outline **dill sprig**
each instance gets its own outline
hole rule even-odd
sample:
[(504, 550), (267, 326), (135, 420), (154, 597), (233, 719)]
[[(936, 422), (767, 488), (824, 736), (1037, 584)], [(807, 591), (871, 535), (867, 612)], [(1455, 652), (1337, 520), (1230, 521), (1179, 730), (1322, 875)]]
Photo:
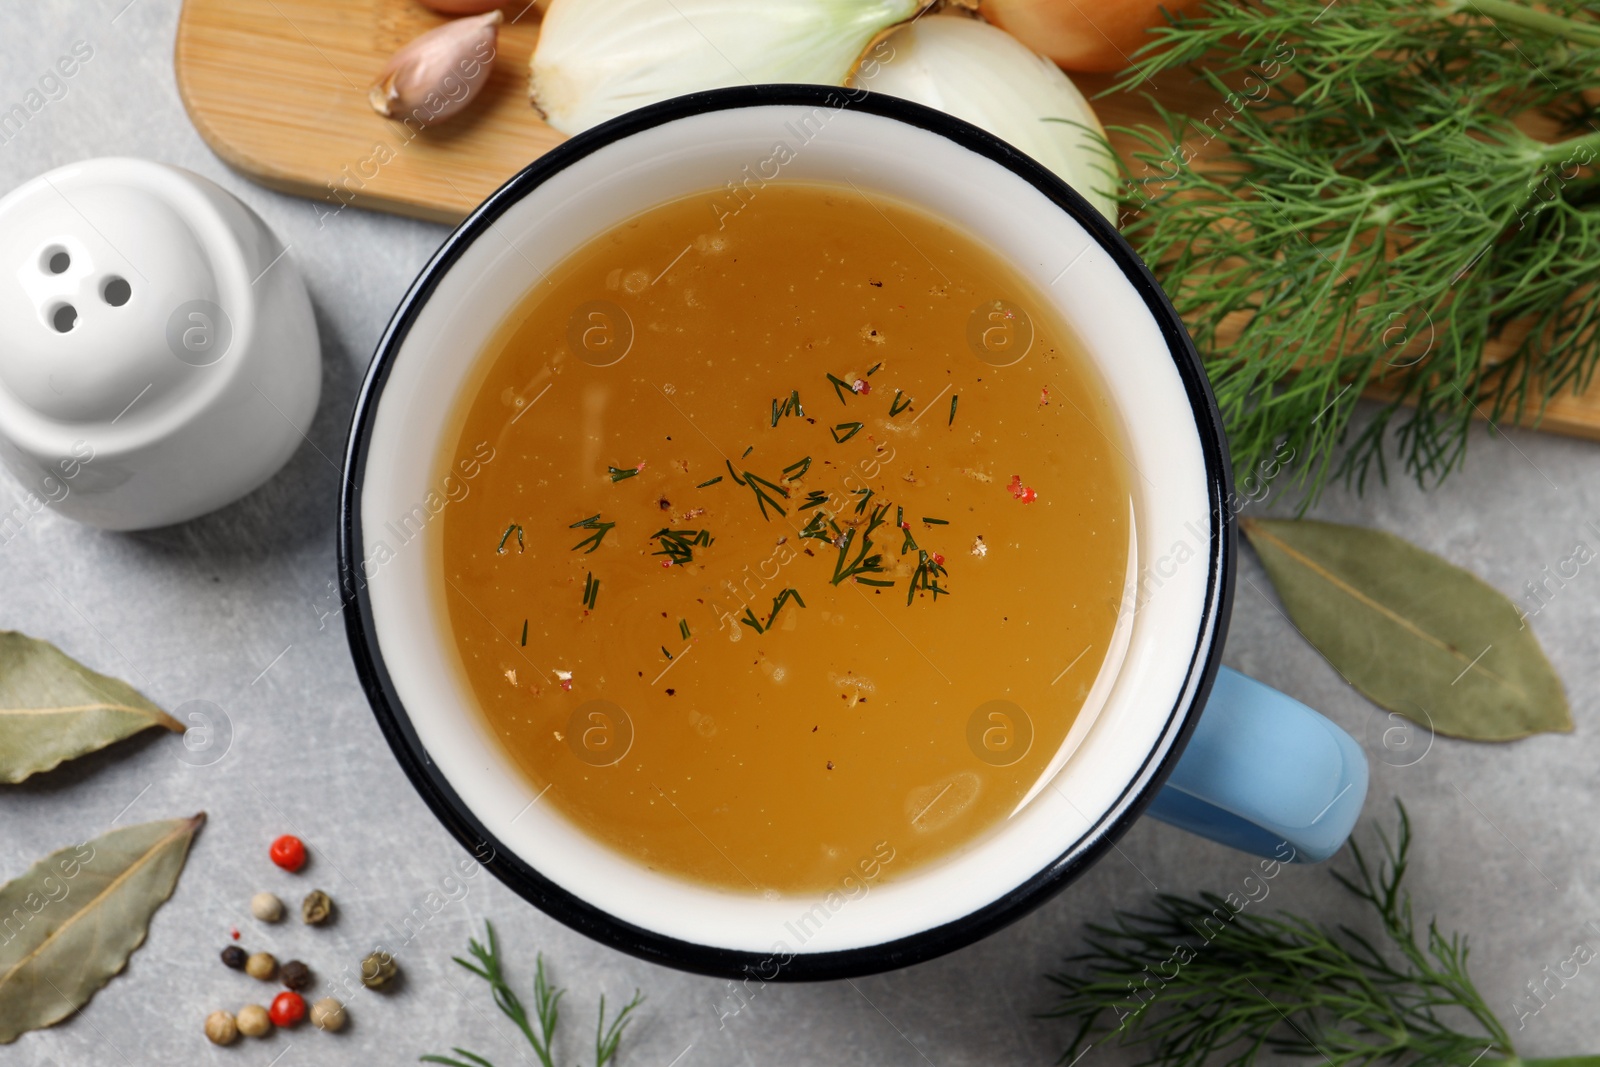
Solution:
[(592, 572), (587, 572), (582, 601), (585, 608), (592, 610), (596, 608), (597, 604), (598, 590), (600, 586), (600, 581), (594, 578)]
[(607, 470), (611, 482), (615, 483), (635, 476), (639, 474), (644, 464), (642, 463), (635, 467), (621, 468), (613, 466), (608, 466)]
[[(930, 592), (935, 603), (939, 595), (949, 595), (949, 590), (938, 583), (939, 579), (947, 576), (947, 570), (935, 556), (927, 551), (919, 549), (917, 566), (912, 576), (908, 590), (907, 602), (908, 606), (912, 604), (916, 594), (920, 591)], [(909, 530), (906, 537), (909, 541)]]
[(871, 553), (876, 544), (871, 536), (885, 521), (884, 516), (891, 505), (887, 502), (874, 507), (868, 517), (868, 522), (862, 533), (860, 544), (853, 560), (848, 557), (857, 529), (851, 526), (835, 543), (839, 551), (831, 584), (837, 585), (848, 578), (854, 578), (865, 573), (878, 573), (883, 570), (881, 553)]
[(899, 553), (903, 555), (911, 551), (919, 551), (919, 548), (912, 534), (909, 523), (905, 522), (904, 518), (903, 507), (897, 507), (896, 526), (902, 530), (903, 540)]
[(582, 529), (591, 531), (590, 535), (571, 547), (573, 551), (588, 545), (585, 555), (593, 552), (599, 547), (607, 533), (616, 526), (615, 522), (601, 522), (599, 513), (595, 515), (570, 525), (568, 529)]
[[(534, 998), (532, 1019), (516, 992), (505, 979), (496, 935), (492, 924), (486, 921), (486, 944), (469, 938), (469, 952), (476, 962), (453, 956), (454, 961), (489, 984), (496, 1007), (522, 1032), (543, 1067), (556, 1067), (554, 1041), (560, 1020), (559, 1004), (566, 991), (551, 984), (542, 953), (536, 954), (536, 967), (533, 990)], [(607, 1067), (615, 1058), (632, 1015), (645, 999), (637, 990), (632, 998), (608, 1023), (604, 995), (600, 999), (594, 1046), (594, 1067)], [(455, 1057), (431, 1054), (421, 1056), (420, 1061), (456, 1067), (492, 1067), (490, 1060), (460, 1047), (454, 1047)]]
[(814, 539), (832, 542), (834, 536), (825, 529), (828, 519), (825, 512), (819, 510), (813, 513), (811, 517), (798, 535), (802, 539)]
[(496, 554), (505, 554), (507, 541), (514, 531), (516, 536), (519, 554), (524, 550), (523, 528), (520, 524), (512, 523), (507, 527), (499, 541), (496, 550)]
[[(1148, 1054), (1138, 1063), (1166, 1067), (1201, 1067), (1216, 1055), (1230, 1067), (1252, 1067), (1261, 1051), (1306, 1057), (1321, 1067), (1369, 1067), (1376, 1064), (1440, 1067), (1527, 1065), (1542, 1061), (1518, 1058), (1508, 1033), (1468, 976), (1467, 938), (1442, 932), (1433, 920), (1419, 933), (1409, 893), (1401, 889), (1412, 832), (1405, 809), (1399, 804), (1399, 826), (1396, 840), (1379, 830), (1382, 858), (1375, 866), (1352, 840), (1354, 876), (1332, 875), (1374, 911), (1383, 936), (1375, 939), (1347, 926), (1330, 927), (1289, 913), (1254, 914), (1211, 892), (1194, 899), (1163, 894), (1155, 899), (1153, 913), (1118, 912), (1113, 925), (1090, 925), (1089, 951), (1068, 960), (1074, 971), (1047, 976), (1062, 991), (1059, 1003), (1046, 1014), (1079, 1021), (1063, 1063), (1086, 1046), (1114, 1036), (1122, 1046), (1142, 1046)], [(1591, 1056), (1541, 1062), (1575, 1067), (1600, 1062)]]
[(757, 500), (763, 519), (770, 521), (770, 517), (767, 512), (769, 506), (781, 516), (787, 516), (787, 511), (779, 502), (779, 498), (788, 499), (790, 494), (788, 489), (746, 470), (744, 474), (744, 479), (741, 483), (751, 488)]
[(840, 423), (830, 428), (835, 443), (844, 443), (860, 432), (864, 424), (858, 421)]
[(841, 403), (846, 403), (846, 393), (854, 395), (855, 391), (853, 385), (844, 381), (831, 373), (827, 373), (826, 377)]
[(913, 401), (911, 397), (905, 397), (902, 391), (897, 389), (894, 397), (891, 402), (890, 413), (890, 417), (894, 418), (903, 411), (910, 407)]
[[(1582, 0), (1361, 0), (1329, 5), (1288, 0), (1208, 0), (1197, 15), (1161, 29), (1121, 82), (1129, 90), (1159, 72), (1188, 67), (1213, 88), (1227, 105), (1198, 120), (1157, 108), (1165, 129), (1124, 130), (1137, 142), (1124, 205), (1137, 213), (1124, 232), (1152, 263), (1204, 355), (1241, 473), (1292, 455), (1308, 503), (1331, 477), (1363, 488), (1369, 475), (1385, 480), (1388, 449), (1421, 485), (1435, 484), (1459, 464), (1475, 414), (1497, 421), (1537, 415), (1557, 392), (1587, 384), (1600, 357), (1600, 229), (1600, 121), (1582, 96), (1600, 67), (1600, 21)], [(1516, 124), (1539, 111), (1567, 127), (1556, 144), (1536, 140)], [(1363, 391), (1376, 384), (1388, 399), (1357, 429), (1351, 421)], [(1184, 137), (1221, 149), (1217, 164), (1189, 165)], [(1507, 351), (1491, 364), (1483, 352), (1492, 339)]]
[(664, 528), (650, 535), (650, 539), (659, 540), (661, 548), (651, 555), (666, 555), (670, 564), (681, 565), (693, 562), (695, 547), (708, 547), (715, 541), (708, 530), (701, 529), (676, 530), (668, 528)]
[(775, 428), (782, 417), (791, 415), (799, 417), (803, 417), (805, 413), (800, 400), (798, 390), (791, 390), (790, 396), (781, 402), (777, 399), (773, 399), (771, 403), (771, 426)]

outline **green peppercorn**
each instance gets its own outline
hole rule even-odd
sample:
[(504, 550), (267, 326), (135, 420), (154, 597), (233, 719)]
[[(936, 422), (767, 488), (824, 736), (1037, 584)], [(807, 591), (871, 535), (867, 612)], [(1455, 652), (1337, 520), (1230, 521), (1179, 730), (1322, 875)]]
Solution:
[(221, 950), (221, 960), (227, 967), (237, 970), (244, 970), (248, 956), (244, 950), (236, 945), (230, 945)]
[(360, 977), (363, 985), (369, 989), (378, 990), (389, 984), (398, 972), (397, 964), (392, 956), (380, 950), (372, 953), (363, 959), (360, 970)]
[(282, 964), (279, 969), (279, 979), (286, 988), (296, 992), (303, 991), (312, 983), (313, 977), (309, 967), (300, 960), (291, 960)]
[(320, 889), (315, 889), (304, 898), (301, 908), (303, 922), (312, 925), (320, 925), (326, 923), (332, 915), (333, 903), (328, 895)]

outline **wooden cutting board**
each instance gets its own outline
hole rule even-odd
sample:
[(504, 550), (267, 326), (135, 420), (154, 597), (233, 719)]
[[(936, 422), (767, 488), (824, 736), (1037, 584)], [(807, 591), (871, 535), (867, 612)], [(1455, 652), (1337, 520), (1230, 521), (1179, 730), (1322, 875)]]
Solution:
[[(308, 198), (319, 215), (355, 206), (448, 223), (458, 222), (500, 184), (564, 138), (541, 120), (526, 99), (527, 68), (538, 34), (538, 8), (527, 0), (508, 0), (495, 69), (482, 97), (453, 121), (417, 135), (371, 111), (366, 93), (390, 55), (410, 39), (446, 20), (413, 0), (183, 0), (175, 48), (176, 80), (187, 112), (203, 139), (230, 167), (271, 188)], [(1583, 395), (1562, 394), (1548, 405), (1539, 428), (1600, 440), (1600, 388)], [(1105, 126), (1154, 124), (1155, 114), (1144, 97), (1120, 94), (1094, 100)], [(1181, 111), (1209, 113), (1215, 102), (1208, 90), (1175, 84), (1160, 89), (1164, 104)], [(1108, 76), (1074, 77), (1091, 97), (1108, 86)], [(1486, 354), (1490, 361), (1504, 356), (1504, 347), (1491, 343)], [(1125, 155), (1132, 146), (1114, 133), (1112, 143)]]

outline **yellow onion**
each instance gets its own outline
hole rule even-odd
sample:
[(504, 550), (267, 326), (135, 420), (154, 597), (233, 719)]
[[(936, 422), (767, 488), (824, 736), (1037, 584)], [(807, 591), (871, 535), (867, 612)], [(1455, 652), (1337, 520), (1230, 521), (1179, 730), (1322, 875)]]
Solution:
[(1011, 33), (1029, 47), (1045, 55), (1070, 72), (1113, 72), (1132, 66), (1132, 55), (1151, 41), (1148, 30), (1167, 23), (1163, 10), (1176, 16), (1193, 7), (1199, 0), (981, 0), (979, 11), (990, 21)]
[(879, 32), (916, 14), (928, 0), (553, 0), (546, 12), (531, 63), (530, 97), (552, 127), (573, 134), (636, 108), (690, 92), (741, 84), (794, 82), (841, 85), (863, 50)]
[(864, 60), (851, 84), (934, 107), (996, 135), (1056, 173), (1114, 223), (1117, 218), (1114, 171), (1101, 124), (1085, 97), (1059, 68), (1000, 29), (981, 21), (957, 15), (926, 16), (897, 30)]

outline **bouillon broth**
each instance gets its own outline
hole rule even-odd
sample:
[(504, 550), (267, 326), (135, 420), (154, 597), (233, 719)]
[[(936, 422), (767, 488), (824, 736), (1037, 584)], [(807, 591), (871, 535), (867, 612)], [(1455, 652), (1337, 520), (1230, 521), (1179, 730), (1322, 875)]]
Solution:
[(527, 293), (487, 347), (442, 464), (475, 472), (467, 495), (444, 509), (439, 542), (449, 635), (486, 724), (547, 805), (609, 848), (661, 873), (742, 892), (808, 892), (839, 884), (843, 876), (893, 877), (978, 840), (1012, 813), (1058, 753), (1108, 655), (1128, 567), (1131, 494), (1115, 420), (1093, 367), (1042, 294), (977, 240), (904, 203), (844, 186), (779, 181), (739, 201), (725, 192), (688, 197), (645, 211), (577, 250)]

